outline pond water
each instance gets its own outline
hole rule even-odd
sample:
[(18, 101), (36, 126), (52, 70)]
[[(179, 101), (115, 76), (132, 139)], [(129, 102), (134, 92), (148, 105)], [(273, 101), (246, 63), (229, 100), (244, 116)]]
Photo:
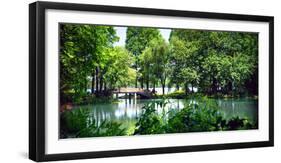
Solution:
[[(161, 99), (131, 99), (119, 99), (119, 102), (110, 104), (99, 104), (79, 106), (79, 108), (91, 108), (91, 116), (98, 122), (105, 120), (115, 121), (122, 122), (126, 126), (130, 126), (136, 124), (137, 118), (141, 113), (141, 108), (147, 103), (154, 102)], [(248, 99), (216, 99), (217, 104), (219, 105), (223, 114), (226, 119), (236, 116), (248, 118), (250, 122), (255, 123), (257, 122), (258, 104), (258, 100)], [(158, 112), (160, 113), (164, 110), (167, 111), (172, 108), (176, 111), (181, 109), (187, 104), (194, 101), (183, 99), (169, 99), (169, 103), (163, 108), (157, 107)]]

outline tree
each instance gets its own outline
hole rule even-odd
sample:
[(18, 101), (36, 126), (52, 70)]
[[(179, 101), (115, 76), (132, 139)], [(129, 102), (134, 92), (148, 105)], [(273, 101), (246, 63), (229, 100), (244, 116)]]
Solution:
[(206, 77), (209, 78), (210, 84), (211, 89), (213, 94), (217, 93), (218, 89), (225, 86), (229, 80), (231, 80), (230, 76), (230, 72), (232, 67), (231, 62), (231, 58), (222, 54), (218, 54), (213, 50), (209, 52), (209, 56), (205, 58), (204, 63), (203, 61), (203, 66), (205, 74)]
[(149, 83), (151, 75), (151, 71), (152, 57), (152, 49), (150, 48), (146, 48), (143, 52), (139, 57), (139, 63), (140, 69), (139, 71), (141, 75), (142, 81), (144, 81), (146, 84), (146, 89), (149, 90)]
[(129, 84), (133, 82), (136, 76), (136, 74), (135, 70), (130, 67), (131, 66), (133, 62), (133, 58), (131, 54), (125, 49), (121, 47), (115, 47), (111, 49), (110, 50), (108, 55), (110, 59), (108, 61), (106, 67), (107, 67), (107, 71), (106, 71), (104, 76), (106, 81), (108, 81), (110, 89), (112, 89), (119, 88), (123, 86), (127, 87)]
[[(156, 28), (137, 27), (129, 27), (127, 28), (126, 37), (126, 41), (125, 48), (131, 53), (135, 56), (135, 60), (134, 67), (137, 73), (137, 75), (135, 83), (135, 87), (137, 88), (139, 75), (138, 76), (139, 61), (139, 57), (148, 45), (150, 41), (161, 36), (159, 30)], [(143, 82), (143, 79), (141, 79), (141, 82)], [(143, 83), (140, 84), (143, 85)]]
[(159, 37), (152, 40), (151, 41), (143, 52), (139, 57), (140, 65), (139, 63), (140, 68), (139, 73), (140, 73), (143, 80), (145, 81), (146, 85), (146, 89), (149, 89), (149, 84), (151, 81), (154, 90), (159, 81), (162, 86), (162, 91), (164, 95), (165, 93), (165, 89), (166, 83), (168, 76), (170, 70), (169, 65), (170, 54), (168, 45), (162, 37)]
[[(106, 88), (106, 84), (104, 82), (104, 77), (103, 77), (106, 71), (107, 67), (107, 63), (110, 58), (109, 59), (108, 52), (108, 48), (112, 48), (113, 46), (113, 42), (117, 41), (119, 39), (118, 38), (114, 29), (110, 26), (91, 26), (91, 29), (88, 31), (89, 37), (93, 39), (91, 43), (89, 45), (92, 49), (92, 56), (93, 54), (92, 63), (92, 85), (93, 87), (95, 81), (96, 93), (103, 90), (103, 86), (104, 87)], [(94, 93), (94, 89), (92, 86), (92, 93)]]
[[(62, 24), (60, 27), (60, 34), (61, 38), (60, 47), (60, 82), (61, 102), (68, 101), (72, 98), (72, 100), (77, 101), (81, 100), (81, 97), (87, 92), (89, 76), (92, 76), (92, 94), (93, 92), (93, 87), (95, 84), (97, 91), (102, 89), (102, 83), (103, 75), (102, 71), (104, 66), (103, 65), (106, 60), (106, 55), (103, 55), (105, 47), (112, 47), (114, 41), (118, 39), (116, 36), (115, 30), (110, 26), (81, 25), (67, 24)], [(70, 97), (72, 93), (75, 97)]]
[(170, 53), (169, 46), (165, 41), (164, 39), (153, 40), (150, 46), (152, 50), (152, 73), (158, 81), (159, 79), (162, 86), (162, 93), (165, 94), (165, 90), (166, 82), (170, 72), (170, 62), (169, 64), (170, 58)]
[(170, 62), (172, 69), (172, 77), (171, 81), (175, 83), (177, 87), (182, 86), (184, 86), (186, 94), (188, 93), (188, 85), (191, 84), (192, 86), (192, 92), (193, 90), (193, 86), (197, 84), (199, 79), (199, 76), (195, 60), (196, 60), (196, 54), (198, 49), (197, 46), (197, 42), (187, 42), (178, 38), (177, 36), (172, 36), (172, 38), (170, 38), (171, 50), (171, 57), (172, 55)]
[(240, 32), (208, 31), (184, 29), (172, 29), (168, 43), (164, 40), (158, 28), (128, 27), (127, 30), (126, 43), (125, 48), (119, 47), (113, 47), (113, 43), (118, 40), (115, 29), (111, 26), (87, 25), (61, 24), (60, 29), (60, 97), (62, 103), (69, 101), (81, 101), (88, 94), (87, 89), (91, 87), (91, 93), (97, 96), (102, 95), (114, 89), (134, 85), (137, 87), (139, 81), (142, 88), (146, 85), (146, 88), (161, 86), (164, 95), (166, 85), (173, 86), (184, 88), (186, 95), (189, 91), (189, 87), (193, 93), (195, 86), (202, 93), (214, 95), (218, 93), (229, 94), (235, 93), (240, 94), (246, 93), (257, 94), (258, 86), (258, 35), (254, 33)]
[[(173, 79), (172, 81), (178, 85), (182, 83), (182, 80), (187, 81), (193, 85), (193, 83), (198, 84), (199, 90), (204, 93), (209, 92), (207, 93), (215, 94), (219, 91), (227, 94), (232, 92), (234, 87), (240, 93), (245, 84), (250, 85), (252, 92), (257, 90), (257, 79), (257, 48), (257, 35), (253, 33), (209, 31), (195, 30), (187, 30), (177, 29), (172, 31), (170, 37), (170, 42), (172, 49), (172, 55), (173, 73), (172, 71)], [(185, 57), (188, 53), (192, 61)], [(185, 79), (179, 74), (185, 74)], [(185, 66), (181, 61), (189, 64)]]

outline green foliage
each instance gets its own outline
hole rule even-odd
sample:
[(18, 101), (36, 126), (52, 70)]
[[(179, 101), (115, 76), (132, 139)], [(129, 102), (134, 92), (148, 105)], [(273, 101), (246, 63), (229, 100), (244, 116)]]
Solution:
[(105, 121), (101, 122), (101, 123), (99, 126), (94, 120), (91, 125), (90, 125), (86, 128), (83, 129), (77, 133), (76, 137), (96, 137), (113, 136), (122, 136), (126, 135), (126, 129), (122, 128), (121, 127), (122, 124), (121, 123)]
[(136, 56), (140, 55), (143, 51), (153, 39), (161, 37), (159, 30), (155, 28), (134, 27), (133, 27), (128, 27), (126, 34), (126, 46), (125, 44), (126, 49)]
[[(187, 89), (190, 83), (192, 87), (197, 86), (200, 76), (199, 69), (201, 58), (198, 57), (203, 57), (198, 54), (198, 52), (201, 45), (198, 41), (199, 40), (187, 40), (188, 37), (192, 36), (192, 34), (190, 34), (189, 30), (182, 30), (179, 34), (178, 32), (177, 34), (178, 30), (173, 30), (170, 37), (171, 51), (171, 56), (170, 63), (171, 61), (172, 75), (171, 73), (172, 78), (171, 82), (178, 86), (177, 87), (181, 86), (185, 88), (185, 90), (186, 94), (187, 94), (189, 90)], [(195, 31), (192, 33), (196, 33)]]
[[(247, 118), (233, 117), (227, 120), (225, 119), (223, 115), (219, 110), (217, 103), (214, 100), (203, 97), (201, 98), (197, 98), (196, 102), (192, 100), (188, 100), (184, 108), (179, 111), (176, 111), (171, 107), (167, 113), (164, 108), (168, 102), (167, 100), (162, 100), (147, 104), (142, 108), (142, 112), (134, 128), (126, 128), (122, 126), (122, 123), (114, 121), (103, 121), (98, 123), (94, 118), (93, 120), (90, 109), (76, 109), (62, 113), (60, 122), (61, 124), (61, 138), (74, 137), (89, 137), (112, 136), (121, 136), (130, 134), (139, 135), (159, 134), (170, 133), (204, 132), (209, 131), (220, 131), (235, 130), (254, 129), (258, 126), (249, 122)], [(156, 109), (161, 107), (163, 110)]]
[(252, 129), (256, 128), (256, 124), (253, 124), (249, 122), (246, 118), (232, 117), (228, 122), (226, 126), (227, 131), (228, 130), (232, 130), (247, 129)]
[[(249, 122), (246, 118), (234, 117), (228, 120), (225, 119), (219, 109), (218, 105), (212, 100), (205, 98), (199, 98), (196, 102), (191, 100), (182, 110), (176, 112), (172, 109), (166, 113), (167, 112), (163, 112), (163, 115), (159, 114), (155, 108), (155, 102), (144, 106), (142, 114), (139, 118), (136, 127), (135, 134), (151, 134), (174, 133), (199, 132), (214, 131), (236, 130), (249, 129), (253, 129), (257, 127), (257, 126)], [(160, 103), (165, 104), (165, 101)]]
[(62, 127), (61, 129), (67, 132), (72, 133), (76, 133), (80, 131), (82, 129), (87, 127), (89, 123), (89, 119), (88, 119), (90, 112), (90, 110), (88, 109), (75, 109), (71, 111), (67, 111), (63, 113), (61, 113), (61, 127)]
[[(89, 103), (112, 102), (112, 91), (122, 87), (130, 87), (134, 83), (136, 88), (139, 82), (142, 89), (145, 84), (147, 88), (162, 86), (163, 93), (162, 98), (186, 98), (201, 97), (206, 95), (214, 97), (221, 96), (228, 96), (232, 97), (249, 94), (258, 95), (258, 37), (257, 33), (237, 32), (210, 31), (183, 29), (172, 29), (168, 43), (163, 39), (158, 28), (127, 27), (125, 47), (114, 47), (113, 44), (119, 39), (113, 26), (62, 24), (60, 30), (59, 68), (60, 72), (60, 103), (81, 104)], [(149, 104), (144, 106), (142, 114), (139, 118), (135, 129), (129, 129), (136, 134), (154, 134), (182, 132), (230, 130), (256, 128), (256, 124), (249, 123), (247, 119), (236, 117), (226, 121), (216, 105), (208, 100), (200, 100), (195, 103), (190, 103), (177, 113), (171, 112), (159, 114), (157, 110), (157, 105), (164, 105), (164, 102)], [(121, 126), (119, 122), (97, 122), (91, 119), (89, 110), (76, 109), (62, 113), (61, 120), (62, 138), (65, 133), (71, 133), (74, 137), (107, 136), (127, 135), (128, 131)], [(165, 86), (176, 87), (178, 91), (165, 95)], [(193, 90), (194, 86), (199, 90), (196, 94)], [(87, 91), (91, 87), (91, 92)]]
[(210, 94), (215, 94), (219, 92), (226, 94), (239, 93), (243, 93), (244, 89), (247, 86), (252, 85), (250, 91), (256, 92), (257, 88), (257, 83), (255, 82), (257, 70), (258, 53), (257, 48), (257, 35), (253, 33), (229, 32), (204, 31), (196, 30), (187, 30), (177, 29), (172, 31), (170, 38), (170, 43), (172, 55), (171, 60), (172, 70), (172, 83), (187, 88), (188, 85), (199, 87), (199, 91)]
[[(169, 93), (168, 93), (164, 95), (157, 95), (156, 98), (172, 99), (192, 99), (199, 98), (199, 99), (206, 96), (207, 98), (207, 96), (203, 94), (198, 92), (189, 94), (186, 94), (184, 90), (176, 90), (176, 91)], [(210, 97), (209, 95), (208, 97)]]
[(110, 89), (118, 88), (123, 86), (127, 86), (135, 80), (136, 74), (135, 70), (129, 67), (133, 64), (133, 59), (131, 54), (125, 49), (121, 47), (116, 47), (112, 49), (108, 55), (109, 55), (109, 60), (106, 64), (107, 69), (104, 74), (104, 78), (108, 83)]
[(85, 96), (84, 95), (80, 103), (77, 103), (77, 105), (95, 104), (102, 104), (106, 103), (108, 104), (113, 103), (117, 103), (118, 101), (118, 99), (114, 99), (114, 98), (110, 96), (105, 94), (105, 96), (101, 96), (97, 97), (95, 95), (89, 94)]
[(73, 110), (64, 112), (60, 117), (61, 117), (60, 123), (61, 123), (60, 127), (61, 138), (67, 138), (67, 136), (78, 137), (90, 137), (111, 136), (119, 136), (126, 135), (127, 133), (126, 128), (121, 127), (122, 124), (117, 122), (103, 120), (100, 124), (96, 122), (96, 120), (91, 117), (91, 114), (90, 109), (75, 109)]
[(135, 69), (137, 74), (136, 76), (136, 80), (135, 87), (137, 87), (138, 80), (140, 79), (141, 81), (141, 85), (143, 88), (143, 83), (144, 77), (147, 77), (147, 74), (143, 74), (148, 72), (150, 72), (146, 69), (148, 65), (147, 61), (145, 64), (146, 67), (145, 69), (147, 70), (143, 70), (143, 66), (142, 69), (141, 67), (142, 71), (140, 75), (139, 72), (140, 64), (144, 64), (145, 63), (139, 63), (141, 62), (139, 56), (144, 52), (147, 47), (151, 46), (151, 43), (160, 40), (158, 39), (162, 39), (161, 36), (160, 31), (156, 28), (133, 27), (132, 27), (128, 27), (127, 29), (126, 36), (126, 42), (125, 46), (127, 50), (135, 56), (135, 61), (133, 66)]
[(178, 99), (183, 99), (187, 97), (184, 91), (182, 90), (177, 90), (177, 91), (164, 95), (165, 98)]
[(139, 63), (141, 76), (140, 76), (142, 81), (145, 81), (147, 90), (149, 88), (149, 84), (152, 83), (154, 88), (158, 82), (160, 82), (162, 86), (164, 95), (164, 89), (166, 85), (166, 82), (170, 72), (169, 65), (169, 61), (170, 53), (168, 44), (167, 44), (163, 38), (155, 38), (157, 39), (153, 39), (139, 57)]
[(142, 113), (137, 122), (136, 125), (135, 133), (134, 134), (138, 135), (138, 134), (142, 135), (149, 134), (160, 134), (165, 133), (165, 124), (166, 126), (165, 118), (165, 114), (162, 114), (162, 115), (157, 112), (156, 108), (159, 104), (160, 108), (166, 104), (162, 101), (157, 102), (148, 104), (146, 104), (142, 109)]
[[(125, 48), (119, 47), (113, 47), (113, 43), (119, 39), (116, 35), (114, 28), (110, 26), (80, 25), (67, 24), (62, 24), (60, 27), (60, 35), (61, 39), (60, 48), (60, 95), (62, 103), (71, 102), (78, 104), (83, 102), (85, 96), (88, 96), (87, 89), (90, 87), (93, 89), (91, 93), (97, 96), (102, 96), (107, 93), (108, 89), (112, 90), (118, 87), (127, 86), (135, 80), (136, 76), (136, 72), (130, 67), (133, 63), (133, 56)], [(91, 86), (88, 85), (91, 81)]]
[[(79, 98), (83, 97), (86, 93), (88, 80), (88, 76), (91, 76), (93, 72), (96, 68), (104, 67), (104, 63), (107, 59), (106, 51), (107, 47), (112, 47), (113, 43), (117, 40), (116, 33), (112, 26), (107, 26), (83, 25), (66, 24), (62, 24), (60, 28), (60, 82), (61, 102), (79, 102)], [(73, 92), (74, 97), (69, 97), (68, 92)]]
[(253, 33), (208, 31), (184, 29), (172, 29), (170, 36), (169, 43), (165, 42), (157, 28), (132, 27), (128, 27), (127, 31), (125, 48), (121, 47), (113, 47), (113, 43), (119, 39), (116, 35), (115, 29), (111, 26), (87, 25), (63, 24), (60, 27), (60, 102), (64, 103), (70, 102), (77, 103), (83, 102), (83, 97), (87, 96), (87, 89), (91, 86), (91, 93), (98, 97), (107, 94), (107, 90), (113, 90), (117, 88), (131, 86), (140, 82), (142, 89), (146, 84), (146, 89), (162, 85), (163, 95), (166, 85), (184, 89), (186, 95), (192, 92), (194, 87), (198, 88), (199, 92), (211, 95), (215, 95), (219, 93), (228, 95), (249, 93), (255, 95), (257, 94), (257, 87), (258, 41), (257, 34)]
[(223, 130), (224, 127), (227, 121), (223, 119), (223, 115), (219, 112), (218, 107), (217, 105), (209, 100), (207, 101), (202, 101), (191, 103), (183, 109), (177, 113), (171, 118), (169, 119), (169, 123), (168, 132), (175, 133), (195, 132), (210, 131), (214, 131)]

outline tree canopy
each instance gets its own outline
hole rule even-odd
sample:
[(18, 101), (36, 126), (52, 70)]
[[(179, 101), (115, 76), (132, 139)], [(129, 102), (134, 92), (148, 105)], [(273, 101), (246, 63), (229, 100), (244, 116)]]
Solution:
[[(189, 84), (197, 86), (200, 90), (202, 92), (213, 94), (218, 92), (229, 93), (233, 91), (239, 92), (239, 93), (245, 90), (246, 83), (250, 83), (257, 91), (257, 83), (252, 81), (257, 80), (257, 67), (258, 55), (257, 34), (253, 33), (237, 32), (208, 31), (192, 30), (186, 30), (178, 29), (171, 32), (170, 42), (172, 49), (173, 74), (174, 83), (180, 84), (184, 81)], [(255, 91), (250, 93), (256, 93)]]
[(119, 40), (116, 32), (112, 26), (86, 25), (62, 24), (60, 27), (60, 34), (61, 38), (60, 45), (60, 83), (61, 101), (67, 101), (71, 99), (75, 101), (81, 101), (82, 96), (86, 94), (89, 87), (89, 83), (91, 83), (91, 93), (98, 95), (102, 92), (117, 87), (128, 85), (129, 82), (135, 78), (135, 71), (130, 68), (133, 63), (132, 55), (125, 48), (119, 47), (113, 47), (113, 43)]
[(211, 95), (219, 93), (226, 94), (243, 94), (248, 93), (253, 94), (257, 94), (258, 66), (258, 35), (255, 33), (239, 32), (195, 30), (187, 29), (172, 29), (168, 43), (162, 36), (160, 30), (156, 28), (136, 27), (128, 27), (126, 33), (126, 41), (123, 47), (113, 46), (119, 39), (113, 26), (88, 25), (74, 24), (60, 24), (60, 83), (61, 101), (81, 101), (84, 96), (90, 93), (96, 96), (102, 96), (117, 88), (132, 86), (146, 89), (162, 87), (162, 93), (165, 94), (165, 87), (174, 87), (183, 89), (186, 94), (194, 92), (194, 88), (197, 88), (198, 92)]

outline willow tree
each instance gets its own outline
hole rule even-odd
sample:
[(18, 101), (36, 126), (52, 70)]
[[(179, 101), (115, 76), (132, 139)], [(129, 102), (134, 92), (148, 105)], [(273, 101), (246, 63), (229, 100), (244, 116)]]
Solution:
[(152, 49), (150, 48), (146, 48), (139, 57), (139, 65), (140, 69), (139, 70), (140, 76), (142, 80), (141, 86), (143, 82), (146, 84), (146, 89), (149, 90), (149, 85), (152, 74), (152, 68), (151, 70), (152, 60)]
[[(165, 41), (163, 38), (162, 39), (158, 39), (151, 42), (150, 46), (152, 53), (152, 73), (154, 77), (155, 75), (156, 81), (156, 82), (159, 80), (162, 87), (162, 93), (165, 94), (165, 90), (166, 82), (170, 72), (170, 62), (169, 64), (170, 59), (170, 55), (169, 46)], [(155, 88), (155, 82), (154, 84), (154, 90)]]
[(161, 36), (160, 32), (157, 28), (135, 27), (129, 27), (127, 28), (126, 37), (126, 41), (125, 48), (131, 53), (135, 56), (135, 62), (133, 66), (135, 69), (137, 73), (137, 76), (135, 82), (135, 86), (137, 89), (138, 85), (138, 79), (140, 78), (141, 82), (142, 87), (143, 85), (143, 78), (141, 78), (139, 76), (138, 72), (139, 66), (139, 57), (148, 45), (149, 45), (150, 41)]

